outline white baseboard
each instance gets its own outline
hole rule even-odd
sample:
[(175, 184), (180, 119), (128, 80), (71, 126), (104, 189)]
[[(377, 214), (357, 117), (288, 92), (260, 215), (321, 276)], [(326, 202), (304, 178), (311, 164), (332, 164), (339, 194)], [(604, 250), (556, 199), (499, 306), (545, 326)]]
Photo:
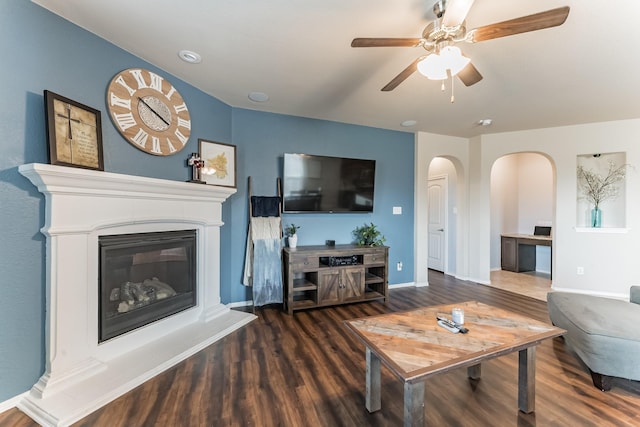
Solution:
[(233, 308), (244, 307), (248, 307), (253, 306), (253, 301), (251, 300), (246, 300), (248, 301), (244, 301), (234, 302), (226, 304), (228, 307)]
[(29, 393), (27, 392), (21, 394), (3, 402), (0, 402), (0, 414), (18, 406), (18, 404), (24, 397), (24, 396)]
[(394, 289), (408, 287), (415, 287), (420, 286), (414, 282), (408, 282), (406, 283), (390, 284), (389, 287), (389, 289)]
[(564, 292), (571, 293), (596, 296), (602, 297), (622, 300), (629, 301), (629, 295), (622, 294), (618, 293), (602, 292), (585, 290), (571, 288), (567, 288), (557, 287), (552, 285), (551, 287), (552, 291)]
[(490, 280), (483, 280), (475, 278), (465, 278), (455, 277), (458, 279), (462, 280), (469, 281), (480, 284), (484, 285), (488, 285), (491, 283)]

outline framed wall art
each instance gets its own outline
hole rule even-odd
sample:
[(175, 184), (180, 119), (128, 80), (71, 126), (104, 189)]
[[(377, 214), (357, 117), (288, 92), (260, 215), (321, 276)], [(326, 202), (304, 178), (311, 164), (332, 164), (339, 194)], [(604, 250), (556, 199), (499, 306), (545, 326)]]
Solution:
[(199, 139), (200, 158), (205, 162), (202, 170), (201, 179), (208, 184), (236, 188), (237, 183), (236, 162), (236, 146), (234, 145), (215, 142)]
[(54, 165), (61, 165), (104, 171), (101, 120), (101, 115), (100, 111), (49, 91), (45, 89), (44, 93), (47, 136), (50, 163)]

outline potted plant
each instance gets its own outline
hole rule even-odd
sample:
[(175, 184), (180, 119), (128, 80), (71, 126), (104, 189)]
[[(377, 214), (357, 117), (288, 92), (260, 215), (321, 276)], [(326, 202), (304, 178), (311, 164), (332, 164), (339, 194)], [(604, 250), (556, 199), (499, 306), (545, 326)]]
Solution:
[(297, 230), (302, 227), (296, 225), (292, 223), (293, 224), (286, 225), (284, 229), (284, 232), (287, 238), (288, 242), (290, 248), (296, 248), (297, 246)]
[(379, 246), (383, 245), (386, 239), (377, 228), (377, 226), (372, 223), (368, 224), (365, 223), (363, 226), (357, 227), (352, 232), (355, 239), (355, 243), (360, 246)]

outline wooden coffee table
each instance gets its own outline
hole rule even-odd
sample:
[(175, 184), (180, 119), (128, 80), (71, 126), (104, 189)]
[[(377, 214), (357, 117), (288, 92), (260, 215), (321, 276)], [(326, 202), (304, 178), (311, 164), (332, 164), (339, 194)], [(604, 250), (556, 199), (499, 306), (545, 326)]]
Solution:
[[(482, 361), (519, 351), (518, 396), (519, 409), (527, 414), (535, 410), (535, 364), (536, 346), (544, 340), (562, 335), (567, 331), (543, 322), (474, 301), (455, 304), (429, 307), (415, 310), (369, 317), (345, 321), (346, 326), (366, 345), (366, 408), (371, 412), (381, 409), (381, 362), (404, 383), (404, 426), (422, 426), (424, 422), (425, 379), (459, 368), (466, 367), (469, 378), (480, 379)], [(437, 324), (436, 315), (443, 315), (450, 319), (452, 307), (464, 308), (465, 325), (470, 331), (465, 334), (449, 332)]]

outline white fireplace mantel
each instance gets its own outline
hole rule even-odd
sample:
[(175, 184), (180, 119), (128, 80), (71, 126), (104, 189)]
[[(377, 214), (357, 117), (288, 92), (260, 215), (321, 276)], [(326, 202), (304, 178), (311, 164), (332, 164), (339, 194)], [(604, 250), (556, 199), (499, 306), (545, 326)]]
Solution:
[[(46, 237), (46, 371), (18, 406), (41, 425), (69, 425), (147, 380), (251, 321), (256, 316), (232, 310), (220, 302), (220, 228), (222, 224), (222, 203), (237, 190), (230, 188), (150, 178), (43, 164), (27, 164), (18, 168), (45, 196), (45, 223), (41, 231)], [(98, 237), (104, 235), (180, 230), (195, 229), (197, 233), (197, 306), (102, 343), (98, 345)]]

